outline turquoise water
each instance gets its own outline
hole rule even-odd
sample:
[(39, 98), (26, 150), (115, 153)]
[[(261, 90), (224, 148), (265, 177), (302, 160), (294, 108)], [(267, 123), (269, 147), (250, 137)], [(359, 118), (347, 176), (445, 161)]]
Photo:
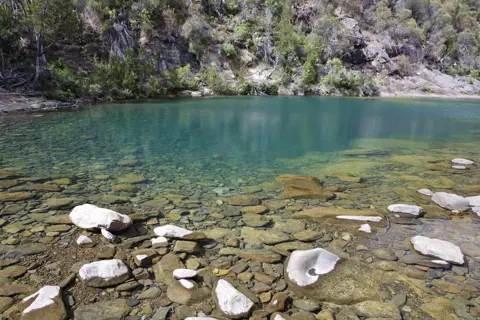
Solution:
[[(7, 117), (0, 120), (0, 143), (2, 166), (34, 170), (55, 171), (55, 167), (67, 164), (109, 162), (129, 158), (140, 160), (157, 159), (159, 164), (168, 159), (175, 161), (177, 166), (187, 166), (197, 162), (206, 165), (213, 158), (260, 167), (268, 167), (277, 159), (301, 157), (311, 152), (339, 152), (362, 145), (357, 142), (362, 139), (397, 139), (421, 143), (429, 147), (441, 147), (448, 143), (460, 141), (464, 143), (477, 139), (480, 131), (480, 107), (478, 101), (410, 100), (382, 100), (300, 97), (244, 97), (240, 98), (218, 98), (101, 105), (77, 111), (48, 113), (38, 117), (32, 115)], [(372, 142), (368, 147), (382, 149), (385, 145)]]

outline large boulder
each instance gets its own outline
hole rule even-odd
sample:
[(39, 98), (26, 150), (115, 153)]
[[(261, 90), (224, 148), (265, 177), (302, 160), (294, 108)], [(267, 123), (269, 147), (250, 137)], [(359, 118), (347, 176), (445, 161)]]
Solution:
[(217, 305), (219, 309), (223, 314), (229, 318), (236, 319), (247, 318), (251, 311), (254, 305), (254, 302), (241, 292), (237, 290), (234, 286), (227, 281), (222, 279), (220, 279), (216, 284), (212, 293), (213, 298)]
[(22, 320), (62, 320), (67, 319), (67, 315), (61, 295), (60, 287), (56, 286), (45, 286), (35, 293), (23, 299), (22, 302), (26, 307), (22, 312), (20, 318)]
[(464, 255), (459, 247), (447, 241), (420, 236), (415, 236), (411, 238), (411, 242), (416, 250), (417, 251), (424, 255), (436, 257), (446, 261), (461, 265), (465, 264), (464, 263)]
[(85, 205), (76, 206), (71, 212), (69, 216), (71, 221), (77, 226), (84, 229), (105, 229), (111, 231), (120, 231), (129, 227), (132, 223), (132, 219), (128, 216), (108, 209), (100, 208), (94, 205), (88, 204), (83, 204)]
[(81, 267), (79, 271), (79, 276), (82, 281), (88, 286), (93, 287), (106, 287), (116, 285), (124, 282), (130, 278), (130, 271), (123, 261), (116, 259), (106, 260), (98, 261), (86, 264)]
[(298, 199), (307, 198), (327, 200), (333, 199), (335, 197), (334, 193), (321, 187), (321, 183), (319, 179), (314, 177), (308, 176), (303, 176), (284, 174), (286, 175), (281, 175), (276, 179), (283, 184), (284, 190), (284, 199)]
[(453, 194), (442, 192), (435, 192), (432, 197), (432, 201), (441, 207), (453, 211), (465, 211), (469, 209), (470, 205), (469, 200), (460, 196)]
[[(321, 268), (317, 268), (317, 274), (311, 278), (305, 277), (308, 281), (297, 283), (300, 278), (294, 279), (291, 278), (292, 273), (288, 271), (293, 256), (295, 265), (299, 264), (298, 258), (292, 255), (287, 261), (285, 273), (287, 282), (289, 286), (297, 296), (306, 296), (314, 300), (322, 302), (326, 301), (338, 304), (349, 304), (361, 302), (367, 300), (379, 300), (381, 295), (381, 282), (382, 274), (366, 265), (360, 262), (351, 259), (345, 260), (342, 259), (334, 263), (334, 257), (325, 258)], [(300, 262), (306, 267), (312, 263), (309, 259), (302, 259)], [(335, 267), (328, 272), (332, 265)], [(313, 279), (315, 282), (310, 283)]]

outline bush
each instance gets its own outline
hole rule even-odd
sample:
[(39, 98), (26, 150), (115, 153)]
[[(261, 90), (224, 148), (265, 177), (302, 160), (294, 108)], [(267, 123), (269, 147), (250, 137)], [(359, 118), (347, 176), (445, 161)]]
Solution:
[(325, 85), (329, 90), (337, 90), (341, 93), (345, 95), (350, 95), (355, 96), (364, 95), (362, 90), (365, 84), (369, 83), (369, 80), (362, 76), (354, 74), (344, 68), (341, 60), (337, 58), (333, 58), (327, 62), (327, 66), (330, 70), (326, 76), (321, 79), (321, 84)]
[(225, 56), (230, 58), (235, 56), (236, 55), (236, 51), (234, 45), (230, 43), (225, 43), (222, 47), (222, 51)]
[(191, 70), (190, 64), (187, 65), (174, 70), (168, 73), (167, 77), (169, 78), (168, 85), (167, 84), (168, 89), (173, 91), (190, 90), (198, 90), (198, 83), (193, 74)]
[(70, 68), (63, 59), (59, 59), (47, 65), (43, 74), (40, 80), (40, 85), (41, 89), (48, 98), (50, 98), (62, 101), (68, 101), (83, 94), (82, 82), (75, 76)]
[(406, 56), (402, 54), (403, 55), (399, 55), (396, 59), (396, 61), (398, 68), (398, 70), (401, 76), (403, 77), (408, 76), (412, 74), (412, 69), (409, 58)]
[(138, 54), (134, 54), (131, 50), (127, 50), (124, 60), (118, 57), (111, 57), (108, 62), (102, 62), (96, 61), (87, 83), (88, 93), (92, 98), (99, 99), (115, 100), (148, 97), (154, 95), (154, 92), (149, 92), (147, 85), (155, 75), (156, 71), (154, 63), (142, 51)]

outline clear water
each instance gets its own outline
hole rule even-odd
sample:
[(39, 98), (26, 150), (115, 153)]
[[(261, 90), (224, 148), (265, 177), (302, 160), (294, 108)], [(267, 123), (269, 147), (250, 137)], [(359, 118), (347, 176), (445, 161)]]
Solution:
[[(394, 149), (395, 145), (390, 145), (381, 139), (393, 139), (405, 141), (420, 142), (419, 147), (441, 148), (453, 142), (473, 142), (480, 136), (480, 107), (478, 101), (404, 100), (377, 100), (303, 97), (287, 98), (283, 97), (271, 98), (245, 97), (190, 100), (173, 100), (158, 102), (114, 104), (93, 107), (75, 112), (61, 112), (45, 114), (40, 117), (30, 115), (9, 117), (0, 119), (0, 145), (2, 165), (30, 170), (55, 171), (55, 167), (65, 167), (62, 163), (93, 163), (101, 161), (114, 162), (126, 157), (134, 157), (138, 160), (173, 157), (178, 166), (210, 161), (214, 155), (228, 161), (258, 167), (270, 167), (275, 160), (302, 157), (311, 152), (332, 153), (365, 147), (376, 149)], [(366, 144), (364, 139), (375, 139)]]

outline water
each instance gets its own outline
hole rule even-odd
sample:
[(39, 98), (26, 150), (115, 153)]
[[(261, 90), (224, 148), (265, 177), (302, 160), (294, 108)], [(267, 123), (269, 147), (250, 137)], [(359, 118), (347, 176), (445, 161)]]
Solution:
[[(68, 276), (70, 268), (76, 261), (93, 261), (102, 246), (101, 235), (92, 234), (96, 248), (79, 250), (73, 243), (81, 231), (65, 226), (53, 228), (49, 219), (65, 217), (74, 205), (89, 203), (136, 215), (136, 222), (126, 233), (118, 234), (121, 240), (144, 234), (154, 226), (172, 223), (193, 230), (225, 232), (225, 237), (217, 239), (218, 244), (207, 248), (203, 256), (208, 262), (216, 261), (221, 269), (229, 269), (229, 259), (219, 262), (218, 250), (231, 238), (238, 238), (245, 248), (264, 248), (246, 226), (253, 226), (259, 232), (284, 225), (283, 231), (289, 233), (290, 226), (299, 226), (291, 218), (297, 211), (324, 206), (358, 210), (370, 209), (386, 214), (388, 204), (400, 203), (421, 205), (425, 210), (425, 218), (402, 220), (390, 215), (390, 226), (375, 227), (371, 236), (358, 232), (359, 225), (326, 221), (319, 223), (307, 222), (304, 227), (326, 236), (316, 240), (291, 243), (302, 248), (323, 247), (374, 265), (378, 260), (371, 251), (377, 248), (387, 249), (399, 256), (415, 254), (408, 243), (411, 236), (420, 235), (446, 240), (480, 254), (480, 229), (477, 218), (471, 211), (456, 215), (441, 208), (416, 191), (422, 187), (472, 197), (480, 194), (480, 174), (476, 164), (461, 170), (452, 169), (451, 159), (458, 157), (480, 161), (478, 143), (480, 136), (480, 104), (476, 101), (356, 99), (299, 97), (243, 97), (177, 100), (100, 105), (76, 111), (7, 116), (0, 119), (0, 254), (14, 246), (35, 242), (46, 243), (53, 248), (37, 259), (25, 256), (20, 263), (40, 265), (32, 277), (23, 277), (18, 282), (36, 286), (58, 283)], [(388, 278), (396, 284), (389, 286), (390, 294), (408, 292), (408, 305), (413, 311), (403, 311), (404, 320), (438, 318), (436, 313), (445, 301), (432, 300), (446, 293), (431, 282), (423, 268), (396, 262)], [(335, 192), (335, 198), (329, 201), (301, 199), (272, 204), (283, 197), (283, 187), (275, 178), (284, 173), (316, 176), (322, 180), (324, 187)], [(462, 286), (462, 297), (475, 298), (479, 294), (470, 281), (480, 281), (480, 263), (468, 258), (468, 268), (436, 270), (438, 278)], [(245, 193), (259, 199), (269, 212), (255, 219), (228, 204), (228, 197)], [(113, 294), (75, 284), (69, 291), (79, 305), (93, 301), (114, 299)], [(2, 195), (18, 191), (31, 193), (31, 198), (24, 201), (2, 203)], [(52, 199), (68, 198), (67, 205), (52, 208)], [(57, 261), (62, 267), (55, 273), (43, 265)], [(470, 315), (480, 316), (480, 302), (477, 297), (478, 311), (470, 308)], [(375, 277), (383, 265), (377, 265), (373, 271)], [(160, 305), (159, 298), (151, 301), (153, 306)], [(360, 244), (369, 249), (358, 249)]]
[[(76, 112), (62, 112), (46, 114), (41, 117), (30, 116), (1, 119), (0, 126), (3, 165), (9, 167), (25, 164), (38, 170), (53, 170), (63, 162), (71, 162), (72, 158), (79, 162), (89, 162), (96, 160), (114, 161), (125, 157), (125, 148), (137, 149), (129, 153), (139, 159), (149, 159), (166, 156), (174, 156), (179, 166), (194, 162), (209, 161), (213, 154), (240, 164), (247, 163), (255, 167), (268, 167), (274, 160), (301, 157), (311, 152), (332, 153), (363, 146), (364, 139), (391, 139), (421, 143), (423, 147), (441, 147), (454, 142), (472, 142), (479, 136), (473, 131), (480, 130), (480, 109), (477, 101), (397, 100), (375, 100), (332, 98), (252, 98), (246, 97), (191, 100), (174, 100), (159, 102), (114, 104), (94, 107)], [(385, 145), (380, 141), (367, 144), (369, 148), (392, 149), (395, 145)]]

